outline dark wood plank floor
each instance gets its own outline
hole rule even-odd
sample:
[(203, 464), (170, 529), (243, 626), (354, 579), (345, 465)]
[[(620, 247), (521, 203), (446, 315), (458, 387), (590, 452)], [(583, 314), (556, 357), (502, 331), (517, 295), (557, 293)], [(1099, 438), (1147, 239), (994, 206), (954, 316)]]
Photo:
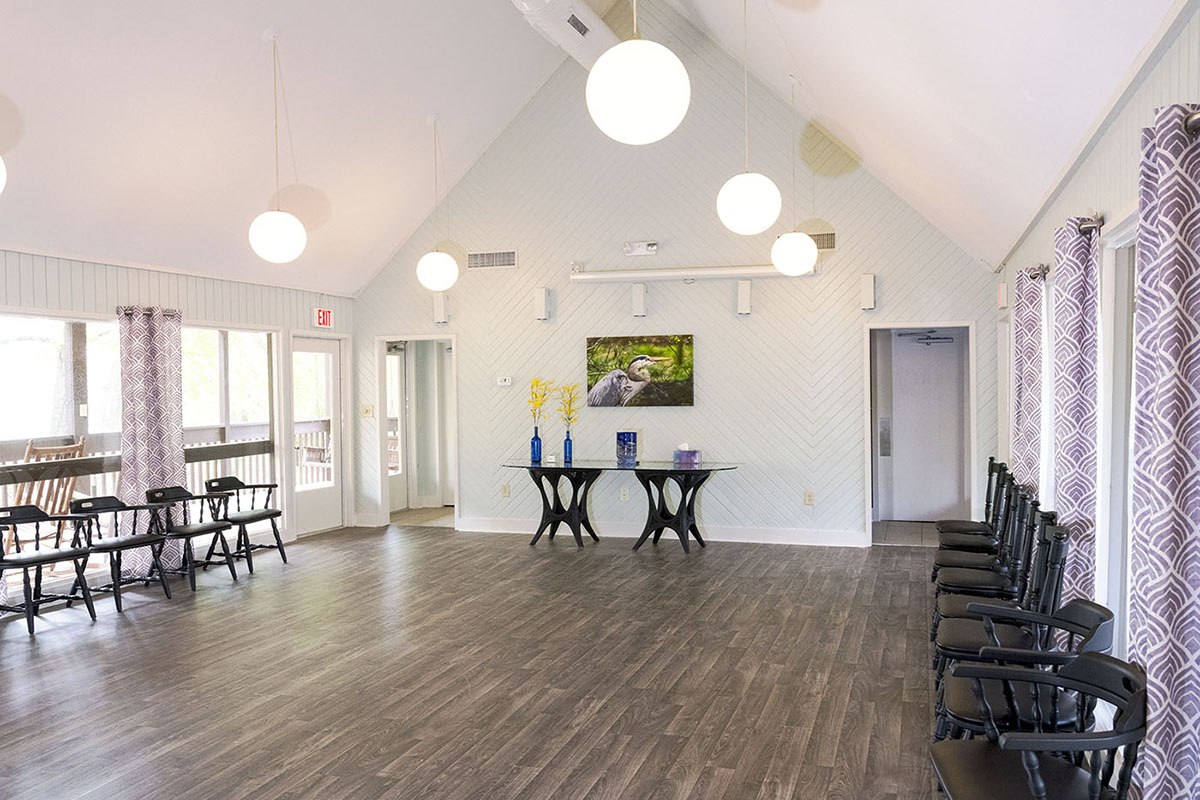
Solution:
[(257, 574), (232, 585), (225, 570), (209, 570), (194, 597), (178, 582), (172, 602), (151, 591), (128, 592), (124, 616), (117, 615), (108, 596), (98, 601), (100, 620), (92, 624), (82, 609), (47, 610), (31, 640), (20, 618), (0, 620), (0, 797), (11, 798), (651, 798), (931, 798), (926, 752), (930, 723), (928, 550), (904, 547), (857, 550), (717, 543), (687, 557), (673, 541), (632, 554), (629, 539), (607, 539), (578, 551), (571, 539), (528, 548), (523, 537), (393, 528), (330, 533), (289, 547), (289, 566), (265, 551), (256, 557)]

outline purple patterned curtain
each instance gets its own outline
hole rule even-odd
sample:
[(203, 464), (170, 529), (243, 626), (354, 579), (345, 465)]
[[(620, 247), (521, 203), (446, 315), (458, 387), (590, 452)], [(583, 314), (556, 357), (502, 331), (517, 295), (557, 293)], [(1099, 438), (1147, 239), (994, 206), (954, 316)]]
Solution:
[(1035, 487), (1039, 486), (1041, 473), (1042, 371), (1043, 316), (1046, 266), (1039, 266), (1017, 272), (1012, 320), (1013, 326), (1012, 451), (1011, 459), (1013, 472), (1018, 482)]
[(1075, 598), (1094, 599), (1095, 519), (1097, 510), (1098, 460), (1097, 437), (1098, 375), (1097, 349), (1099, 233), (1080, 234), (1079, 225), (1086, 218), (1072, 218), (1055, 231), (1055, 260), (1053, 293), (1054, 355), (1054, 446), (1053, 469), (1055, 492), (1054, 508), (1060, 524), (1068, 528), (1071, 535), (1071, 546), (1064, 576), (1063, 602)]
[(1132, 476), (1130, 639), (1132, 658), (1146, 667), (1149, 679), (1149, 728), (1139, 763), (1140, 781), (1146, 798), (1194, 798), (1200, 786), (1200, 140), (1184, 133), (1183, 117), (1200, 106), (1174, 105), (1157, 110), (1155, 127), (1143, 130), (1137, 251)]
[[(147, 488), (186, 484), (182, 422), (182, 381), (181, 318), (177, 311), (133, 306), (117, 308), (120, 336), (122, 412), (120, 498), (128, 504), (145, 504)], [(140, 549), (126, 553), (122, 569), (129, 575), (145, 575), (151, 563), (149, 552)], [(182, 559), (178, 542), (171, 542), (163, 552), (164, 566), (177, 566)]]

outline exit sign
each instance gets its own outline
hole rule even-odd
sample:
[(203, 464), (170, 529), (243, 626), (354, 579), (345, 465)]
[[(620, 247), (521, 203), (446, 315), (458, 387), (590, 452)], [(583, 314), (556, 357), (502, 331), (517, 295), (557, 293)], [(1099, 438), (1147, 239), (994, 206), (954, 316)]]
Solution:
[(314, 323), (317, 328), (333, 328), (333, 313), (331, 309), (318, 308), (314, 308)]

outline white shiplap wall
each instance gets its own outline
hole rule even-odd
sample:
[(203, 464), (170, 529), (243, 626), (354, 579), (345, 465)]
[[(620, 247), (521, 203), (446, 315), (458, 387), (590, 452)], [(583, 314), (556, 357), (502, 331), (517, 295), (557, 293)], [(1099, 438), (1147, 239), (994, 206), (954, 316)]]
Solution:
[(344, 297), (146, 269), (96, 263), (0, 250), (0, 310), (46, 311), (58, 315), (81, 314), (114, 316), (117, 305), (139, 304), (180, 309), (186, 324), (205, 322), (275, 328), (297, 332), (313, 328), (312, 309), (317, 306), (334, 309), (335, 330), (348, 334), (352, 328), (352, 300)]
[[(611, 457), (616, 429), (640, 428), (645, 458), (669, 457), (676, 443), (688, 440), (710, 459), (745, 462), (737, 473), (715, 477), (702, 494), (700, 517), (712, 538), (864, 544), (864, 325), (869, 322), (974, 321), (977, 325), (977, 434), (980, 459), (996, 447), (996, 414), (994, 277), (863, 169), (816, 179), (816, 214), (835, 225), (839, 247), (813, 278), (755, 280), (752, 316), (737, 317), (733, 281), (649, 284), (646, 318), (631, 317), (628, 284), (574, 285), (568, 279), (572, 260), (590, 269), (768, 263), (771, 243), (792, 221), (790, 200), (776, 229), (748, 239), (725, 231), (715, 215), (715, 196), (723, 181), (742, 169), (741, 66), (659, 0), (640, 4), (643, 33), (668, 45), (684, 60), (692, 80), (693, 104), (681, 128), (662, 142), (637, 149), (606, 139), (589, 120), (584, 103), (585, 71), (568, 60), (449, 194), (453, 239), (468, 249), (518, 248), (520, 268), (464, 275), (448, 295), (449, 324), (436, 327), (431, 320), (432, 297), (415, 282), (413, 266), (438, 236), (427, 220), (355, 301), (357, 403), (377, 403), (375, 340), (380, 335), (440, 333), (457, 336), (460, 442), (460, 513), (464, 529), (525, 531), (540, 504), (526, 475), (498, 466), (503, 458), (527, 453), (530, 429), (525, 402), (531, 376), (583, 384), (586, 336), (691, 332), (695, 337), (696, 406), (685, 409), (584, 409), (575, 431), (577, 457)], [(788, 196), (791, 141), (797, 126), (786, 104), (751, 82), (751, 167), (773, 176)], [(629, 475), (608, 475), (597, 484), (591, 506), (601, 534), (635, 532), (644, 511), (640, 488)], [(356, 439), (359, 519), (380, 519), (380, 449), (377, 419), (360, 419)], [(849, 156), (825, 139), (811, 149), (818, 173), (837, 174)], [(652, 259), (627, 260), (620, 254), (624, 240), (658, 239), (661, 252)], [(877, 272), (880, 306), (870, 313), (859, 309), (859, 276)], [(551, 320), (533, 320), (531, 292), (540, 285), (552, 289)], [(801, 162), (798, 219), (814, 216), (808, 199), (810, 174)], [(549, 452), (561, 451), (562, 425), (554, 418), (541, 430)], [(619, 34), (629, 33), (629, 8), (618, 3), (608, 20)], [(513, 388), (497, 388), (495, 377), (512, 376)], [(802, 505), (804, 490), (815, 492), (815, 507)], [(632, 502), (618, 501), (620, 486), (629, 486)]]
[(1176, 24), (1175, 39), (1164, 43), (1165, 49), (1155, 63), (1147, 65), (1139, 81), (1126, 92), (1108, 123), (1094, 138), (1079, 161), (1006, 261), (1006, 274), (1011, 286), (1015, 270), (1041, 263), (1053, 263), (1053, 233), (1068, 217), (1086, 214), (1089, 209), (1103, 213), (1110, 224), (1117, 223), (1136, 210), (1141, 130), (1153, 123), (1155, 108), (1174, 103), (1200, 103), (1200, 3), (1193, 2)]

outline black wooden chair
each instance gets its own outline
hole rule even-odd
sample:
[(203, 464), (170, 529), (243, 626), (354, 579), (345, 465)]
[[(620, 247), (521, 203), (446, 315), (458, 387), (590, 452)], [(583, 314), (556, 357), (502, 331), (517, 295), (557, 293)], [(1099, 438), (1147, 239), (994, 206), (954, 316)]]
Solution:
[[(44, 604), (60, 600), (71, 601), (71, 595), (42, 592), (43, 568), (59, 563), (72, 562), (78, 580), (83, 583), (82, 596), (91, 619), (96, 620), (95, 610), (84, 576), (90, 552), (83, 540), (82, 530), (89, 518), (75, 515), (49, 515), (33, 504), (0, 508), (0, 526), (8, 535), (3, 538), (12, 546), (0, 556), (0, 575), (7, 571), (21, 570), (23, 578), (23, 602), (15, 605), (0, 605), (0, 611), (24, 614), (29, 633), (34, 634), (35, 620)], [(64, 528), (70, 526), (71, 540), (69, 546), (63, 547)], [(35, 575), (31, 581), (31, 569)]]
[[(271, 507), (272, 494), (278, 488), (278, 484), (245, 484), (235, 475), (207, 480), (205, 489), (211, 493), (231, 494), (235, 508), (230, 511), (230, 498), (226, 497), (220, 504), (211, 506), (214, 516), (237, 526), (237, 537), (233, 557), (245, 557), (248, 571), (253, 574), (253, 551), (261, 549), (277, 549), (283, 562), (287, 564), (287, 557), (277, 522), (283, 511)], [(271, 523), (275, 544), (251, 544), (247, 525), (267, 520)], [(209, 548), (208, 558), (211, 558), (216, 541)], [(249, 499), (244, 499), (247, 492)]]
[(1025, 489), (1018, 487), (1015, 494), (1015, 511), (1009, 515), (1007, 532), (1001, 544), (996, 566), (990, 569), (979, 569), (959, 567), (940, 569), (935, 585), (937, 595), (945, 593), (970, 594), (1008, 599), (1017, 599), (1027, 577), (1038, 512), (1038, 502)]
[[(152, 523), (154, 507), (146, 505), (130, 506), (112, 495), (72, 500), (70, 507), (72, 514), (87, 515), (90, 519), (85, 529), (88, 545), (93, 553), (108, 555), (110, 566), (110, 583), (90, 587), (91, 592), (111, 592), (118, 612), (123, 612), (121, 590), (124, 585), (138, 584), (149, 585), (155, 572), (167, 599), (172, 596), (161, 561), (161, 554), (167, 540)], [(150, 552), (152, 567), (147, 577), (122, 577), (122, 554), (126, 551), (145, 547)], [(77, 578), (71, 590), (72, 597), (81, 589), (81, 578)], [(110, 515), (107, 535), (103, 530), (103, 515)]]
[[(1056, 526), (1056, 513), (1038, 511), (1037, 516), (1035, 550), (1031, 568), (1017, 599), (991, 598), (987, 600), (989, 605), (1030, 610), (1046, 614), (1052, 613), (1060, 604), (1062, 583), (1069, 544), (1069, 531), (1064, 527)], [(982, 619), (967, 609), (971, 604), (980, 602), (981, 596), (977, 594), (942, 593), (936, 599), (931, 630), (931, 641), (935, 641), (941, 621), (945, 619)]]
[[(1139, 667), (1102, 654), (1088, 651), (1055, 672), (1016, 666), (988, 664), (959, 664), (954, 669), (954, 676), (971, 682), (985, 736), (968, 739), (949, 739), (932, 744), (930, 754), (934, 772), (948, 800), (1047, 800), (1126, 800), (1140, 742), (1145, 738), (1147, 711), (1146, 675)], [(1002, 694), (1015, 693), (1017, 684), (1029, 685), (1029, 692), (1053, 691), (1075, 697), (1076, 724), (1064, 732), (1049, 719), (1031, 720), (1031, 730), (1001, 732), (995, 708), (990, 704), (984, 682), (997, 682), (1003, 687)], [(1088, 732), (1090, 717), (1086, 710), (1102, 700), (1116, 707), (1111, 729)], [(1122, 759), (1116, 787), (1110, 787), (1120, 753)]]
[(941, 520), (936, 522), (936, 530), (940, 533), (961, 533), (991, 535), (998, 529), (994, 516), (994, 512), (1002, 483), (1002, 477), (1008, 472), (1006, 463), (998, 462), (993, 455), (988, 460), (984, 515), (984, 519), (980, 521), (972, 520)]
[[(205, 509), (211, 501), (227, 499), (228, 495), (221, 493), (194, 495), (183, 487), (174, 486), (147, 490), (146, 495), (148, 504), (153, 507), (156, 530), (168, 540), (181, 541), (183, 549), (183, 563), (179, 569), (165, 568), (166, 573), (187, 576), (191, 590), (196, 591), (195, 570), (196, 562), (192, 540), (197, 536), (212, 535), (221, 546), (224, 558), (215, 563), (225, 563), (236, 582), (237, 578), (235, 562), (223, 533), (231, 528), (230, 523), (217, 519), (205, 520)], [(190, 505), (197, 502), (199, 510), (194, 521)], [(207, 565), (211, 561), (206, 558), (203, 563)]]
[(1010, 518), (1015, 509), (1015, 494), (1017, 487), (1016, 481), (1009, 472), (1002, 470), (997, 477), (996, 497), (993, 502), (991, 519), (992, 521), (987, 530), (969, 531), (951, 531), (943, 530), (938, 532), (939, 550), (995, 553), (999, 551), (1006, 526), (1010, 523)]

